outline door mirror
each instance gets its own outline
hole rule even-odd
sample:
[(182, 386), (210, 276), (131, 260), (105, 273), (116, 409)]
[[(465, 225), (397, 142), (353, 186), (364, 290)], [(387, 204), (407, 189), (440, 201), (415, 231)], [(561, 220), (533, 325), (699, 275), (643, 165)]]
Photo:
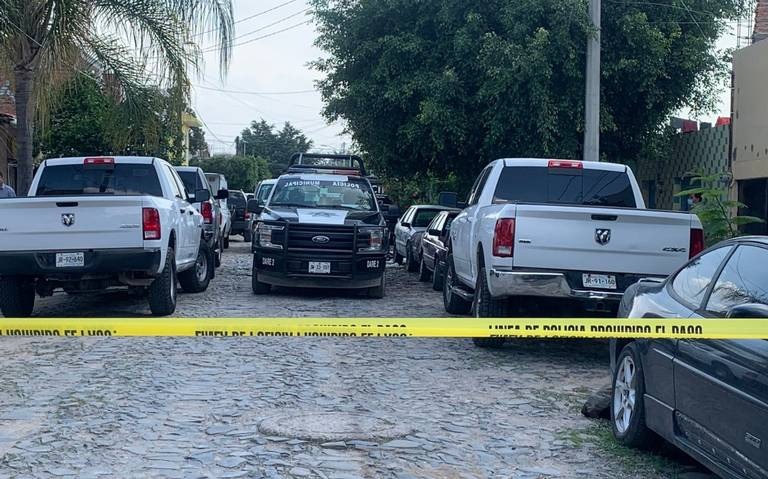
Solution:
[(458, 201), (458, 194), (454, 192), (440, 192), (438, 198), (438, 204), (442, 206), (453, 208), (457, 207)]
[(209, 201), (211, 197), (210, 192), (211, 191), (203, 189), (201, 190), (197, 190), (194, 196), (191, 200), (196, 203), (201, 203)]
[(215, 199), (220, 200), (225, 200), (229, 198), (229, 191), (225, 189), (222, 189), (217, 192)]
[(428, 230), (428, 234), (434, 236), (441, 236), (441, 231), (436, 229), (431, 228)]
[(728, 318), (753, 318), (764, 319), (768, 318), (768, 305), (756, 303), (737, 305), (729, 310), (726, 316)]
[(401, 225), (402, 226), (407, 228), (411, 227), (411, 224), (406, 222), (402, 222)]
[(252, 199), (247, 202), (247, 211), (250, 213), (257, 214), (261, 214), (264, 208), (260, 205), (259, 201), (255, 199)]

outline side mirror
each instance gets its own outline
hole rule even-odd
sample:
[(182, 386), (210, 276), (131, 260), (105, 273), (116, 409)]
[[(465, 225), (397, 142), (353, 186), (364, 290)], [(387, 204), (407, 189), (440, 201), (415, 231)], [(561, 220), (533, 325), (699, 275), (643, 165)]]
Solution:
[(261, 214), (264, 208), (260, 205), (259, 201), (255, 199), (252, 199), (247, 202), (247, 211), (250, 213), (257, 214)]
[(752, 318), (763, 319), (768, 318), (768, 305), (756, 303), (737, 305), (729, 310), (726, 316), (728, 318)]
[(438, 204), (442, 206), (455, 208), (458, 203), (458, 194), (454, 192), (440, 192), (438, 198)]
[(461, 209), (463, 209), (467, 207), (467, 202), (456, 202), (456, 208)]
[(428, 234), (434, 236), (439, 236), (442, 234), (441, 231), (432, 228), (428, 230)]
[(222, 189), (217, 192), (215, 199), (220, 200), (225, 200), (229, 198), (229, 191), (224, 189)]
[(406, 228), (411, 227), (411, 223), (407, 223), (403, 222), (402, 224), (401, 222), (401, 226), (406, 227)]
[(203, 189), (201, 190), (197, 190), (194, 196), (191, 200), (196, 203), (201, 203), (209, 201), (211, 197), (210, 192), (209, 190)]

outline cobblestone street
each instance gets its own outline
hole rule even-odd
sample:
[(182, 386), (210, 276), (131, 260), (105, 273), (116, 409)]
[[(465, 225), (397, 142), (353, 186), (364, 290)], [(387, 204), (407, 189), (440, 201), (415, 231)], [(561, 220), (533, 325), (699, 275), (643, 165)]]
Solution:
[[(608, 382), (606, 343), (591, 341), (516, 341), (495, 352), (475, 348), (469, 340), (393, 339), (362, 340), (278, 338), (112, 338), (3, 338), (0, 358), (0, 477), (217, 477), (284, 478), (534, 478), (543, 477), (636, 478), (673, 477), (682, 466), (665, 464), (653, 468), (643, 455), (628, 461), (606, 452), (593, 423), (578, 412), (587, 396)], [(281, 290), (267, 296), (254, 296), (250, 289), (250, 257), (247, 245), (235, 239), (207, 293), (180, 296), (176, 316), (444, 316), (440, 295), (398, 266), (389, 266), (387, 298), (375, 301), (347, 292), (314, 292), (298, 295)], [(75, 297), (60, 295), (38, 301), (35, 316), (128, 316), (150, 314), (145, 300), (121, 292), (97, 296)]]

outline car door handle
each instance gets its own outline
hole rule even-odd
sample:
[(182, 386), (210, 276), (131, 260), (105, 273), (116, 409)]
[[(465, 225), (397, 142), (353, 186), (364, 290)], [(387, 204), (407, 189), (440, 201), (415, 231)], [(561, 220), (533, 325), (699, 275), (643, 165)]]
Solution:
[(182, 208), (181, 210), (180, 208), (180, 211), (182, 214), (186, 212), (186, 209)]

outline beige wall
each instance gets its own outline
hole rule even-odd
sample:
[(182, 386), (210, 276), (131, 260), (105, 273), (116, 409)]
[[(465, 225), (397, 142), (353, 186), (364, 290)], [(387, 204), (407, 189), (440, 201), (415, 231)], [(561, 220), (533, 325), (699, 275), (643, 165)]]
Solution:
[(768, 39), (754, 44), (735, 53), (734, 57), (733, 154), (733, 172), (735, 180), (768, 177)]

